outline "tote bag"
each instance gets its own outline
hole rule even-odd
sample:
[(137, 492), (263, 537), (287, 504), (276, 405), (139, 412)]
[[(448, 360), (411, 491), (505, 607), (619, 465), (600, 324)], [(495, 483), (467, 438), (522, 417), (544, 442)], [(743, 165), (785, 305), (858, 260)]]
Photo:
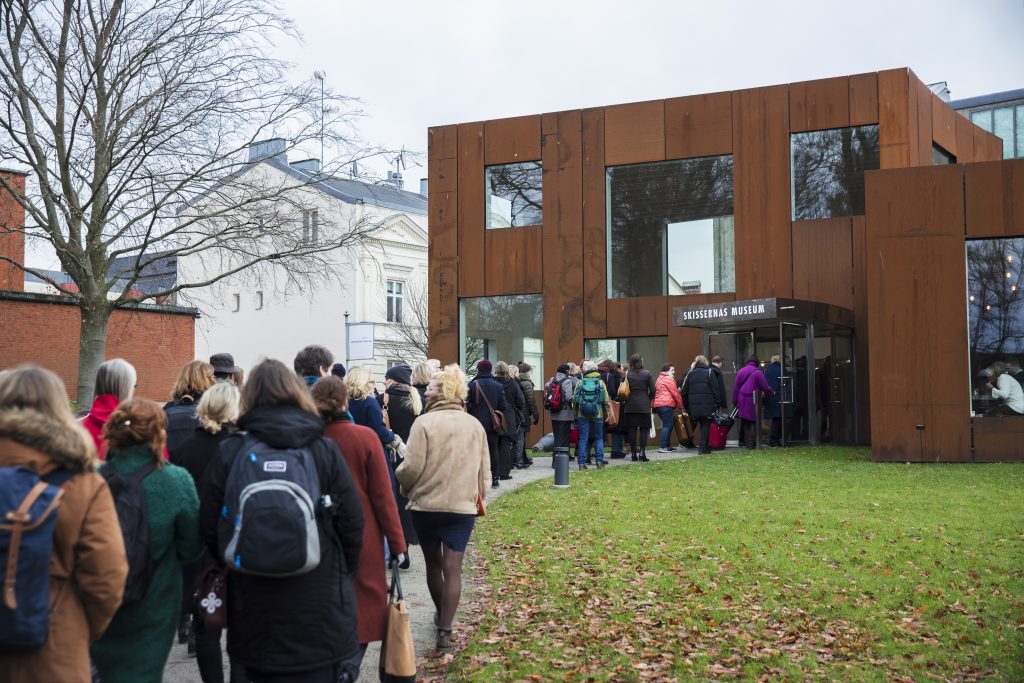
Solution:
[(398, 562), (390, 562), (391, 579), (387, 612), (385, 636), (381, 644), (379, 664), (379, 680), (383, 683), (414, 683), (416, 679), (416, 658), (408, 613), (400, 583)]

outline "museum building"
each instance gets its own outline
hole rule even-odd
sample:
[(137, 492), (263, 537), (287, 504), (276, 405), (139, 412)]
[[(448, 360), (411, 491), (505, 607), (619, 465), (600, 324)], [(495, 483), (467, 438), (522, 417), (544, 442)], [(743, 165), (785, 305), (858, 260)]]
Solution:
[[(727, 388), (748, 356), (780, 356), (783, 439), (787, 444), (871, 444), (875, 460), (918, 461), (1024, 460), (1024, 416), (1016, 420), (987, 389), (993, 363), (1024, 361), (1024, 160), (1002, 161), (1002, 140), (958, 114), (906, 68), (813, 81), (429, 128), (429, 291), (431, 355), (470, 368), (480, 359), (529, 362), (538, 390), (561, 362), (643, 355), (652, 373), (669, 361), (682, 373), (698, 353), (723, 356)], [(546, 418), (530, 439), (550, 428)]]

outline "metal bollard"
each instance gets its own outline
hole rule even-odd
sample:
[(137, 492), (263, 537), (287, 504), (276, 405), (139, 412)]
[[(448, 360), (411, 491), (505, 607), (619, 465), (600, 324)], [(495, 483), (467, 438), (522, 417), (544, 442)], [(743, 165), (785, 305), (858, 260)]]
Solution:
[(555, 449), (553, 457), (554, 475), (554, 486), (557, 488), (568, 488), (569, 484), (569, 448), (565, 447), (560, 447)]

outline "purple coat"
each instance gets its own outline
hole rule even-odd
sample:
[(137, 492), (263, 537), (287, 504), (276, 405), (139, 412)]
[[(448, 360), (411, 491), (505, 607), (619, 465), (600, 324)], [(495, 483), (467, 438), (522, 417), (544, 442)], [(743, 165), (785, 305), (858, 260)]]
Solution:
[(753, 397), (753, 391), (759, 390), (765, 395), (770, 395), (774, 393), (762, 372), (752, 360), (739, 370), (735, 379), (732, 399), (734, 405), (738, 406), (738, 415), (740, 419), (751, 421), (756, 420), (756, 412)]

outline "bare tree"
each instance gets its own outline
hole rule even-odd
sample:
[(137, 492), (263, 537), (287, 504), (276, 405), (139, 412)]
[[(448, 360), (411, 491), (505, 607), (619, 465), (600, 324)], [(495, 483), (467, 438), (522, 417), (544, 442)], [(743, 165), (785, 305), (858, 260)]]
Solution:
[[(108, 320), (113, 310), (208, 285), (229, 276), (265, 267), (284, 268), (292, 280), (309, 284), (332, 273), (334, 251), (357, 243), (375, 227), (362, 220), (346, 225), (320, 225), (315, 236), (302, 224), (300, 187), (331, 176), (331, 168), (315, 169), (285, 182), (273, 174), (250, 172), (261, 157), (248, 155), (253, 142), (275, 136), (284, 140), (274, 153), (328, 144), (340, 166), (379, 152), (357, 142), (353, 120), (359, 115), (353, 100), (324, 90), (312, 80), (296, 85), (287, 81), (287, 65), (267, 55), (275, 39), (297, 39), (293, 25), (267, 0), (0, 0), (0, 164), (29, 172), (31, 181), (24, 192), (0, 178), (0, 189), (12, 193), (27, 214), (26, 226), (0, 225), (0, 234), (18, 231), (47, 241), (76, 287), (66, 289), (43, 272), (8, 257), (0, 257), (78, 300), (81, 319), (78, 400), (87, 401), (92, 394), (95, 371), (104, 356)], [(140, 276), (159, 259), (196, 256), (205, 267), (155, 291), (137, 289)]]

